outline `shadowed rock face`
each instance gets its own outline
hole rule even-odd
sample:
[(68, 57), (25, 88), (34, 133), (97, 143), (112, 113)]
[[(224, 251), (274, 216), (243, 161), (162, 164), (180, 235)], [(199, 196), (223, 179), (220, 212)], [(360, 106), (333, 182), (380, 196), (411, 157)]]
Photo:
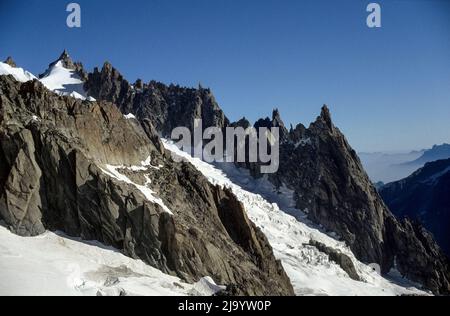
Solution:
[[(195, 168), (186, 163), (175, 163), (164, 150), (150, 121), (126, 120), (114, 104), (106, 102), (87, 102), (59, 96), (47, 90), (36, 80), (20, 84), (9, 76), (0, 76), (0, 217), (13, 232), (25, 236), (35, 236), (47, 230), (60, 230), (71, 236), (78, 236), (88, 240), (96, 240), (120, 249), (128, 256), (141, 259), (164, 272), (178, 276), (187, 281), (195, 281), (204, 276), (210, 276), (218, 283), (238, 289), (237, 295), (293, 295), (293, 289), (280, 263), (276, 261), (267, 239), (248, 219), (242, 206), (231, 192), (211, 185)], [(120, 181), (104, 172), (105, 165), (140, 165), (150, 155), (151, 165), (139, 171), (123, 168), (118, 170), (138, 185), (147, 185), (175, 215), (170, 215), (157, 203), (149, 201), (135, 185)]]

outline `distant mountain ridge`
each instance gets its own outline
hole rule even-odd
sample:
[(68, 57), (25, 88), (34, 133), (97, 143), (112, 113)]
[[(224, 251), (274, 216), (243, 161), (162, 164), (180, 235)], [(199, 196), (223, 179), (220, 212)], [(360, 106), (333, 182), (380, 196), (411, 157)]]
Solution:
[(432, 233), (437, 241), (446, 253), (450, 256), (450, 159), (445, 159), (427, 163), (421, 168), (408, 177), (399, 181), (387, 184), (381, 188), (380, 193), (385, 202), (394, 214), (400, 218), (407, 217), (419, 222)]
[(434, 161), (439, 160), (450, 158), (450, 144), (445, 143), (441, 145), (434, 145), (431, 149), (427, 150), (424, 151), (422, 155), (418, 158), (412, 161), (404, 163), (406, 165), (423, 165), (426, 163)]
[(361, 152), (359, 155), (366, 170), (372, 181), (376, 183), (379, 182), (388, 183), (400, 180), (408, 176), (428, 162), (450, 158), (450, 145), (445, 143), (441, 145), (435, 145), (431, 148), (418, 151), (413, 151), (406, 153), (385, 153), (381, 152), (371, 153)]

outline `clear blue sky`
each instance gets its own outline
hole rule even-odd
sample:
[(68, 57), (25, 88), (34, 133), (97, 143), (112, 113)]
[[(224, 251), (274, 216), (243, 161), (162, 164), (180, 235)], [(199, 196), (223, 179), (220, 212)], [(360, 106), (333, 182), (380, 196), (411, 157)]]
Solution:
[(344, 131), (351, 144), (359, 151), (420, 149), (436, 143), (450, 142), (450, 0), (400, 0), (378, 1), (382, 7), (382, 29), (369, 29), (366, 25), (366, 6), (371, 1), (353, 0), (291, 0), (153, 0), (131, 1), (79, 0), (82, 10), (82, 29), (69, 29), (65, 23), (67, 15), (65, 8), (70, 1), (52, 0), (0, 0), (0, 27), (1, 31), (0, 58), (12, 55), (20, 66), (38, 74), (67, 47), (74, 59), (82, 61), (88, 70), (108, 60), (131, 82), (138, 78), (195, 86), (199, 83), (212, 89), (224, 111), (232, 120), (245, 116), (253, 121), (260, 117), (270, 115), (273, 108), (278, 107), (287, 124), (301, 122), (308, 125), (318, 114), (323, 103), (329, 104), (336, 124)]

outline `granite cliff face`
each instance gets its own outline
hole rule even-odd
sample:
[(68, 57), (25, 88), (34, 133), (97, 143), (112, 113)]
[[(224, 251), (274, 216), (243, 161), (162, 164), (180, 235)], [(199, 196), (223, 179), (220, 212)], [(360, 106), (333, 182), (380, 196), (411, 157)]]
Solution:
[(219, 284), (228, 285), (231, 293), (238, 295), (293, 295), (293, 289), (280, 263), (276, 261), (266, 237), (248, 219), (242, 206), (231, 192), (212, 185), (188, 163), (175, 163), (162, 147), (151, 121), (126, 119), (114, 104), (104, 101), (90, 102), (53, 94), (36, 80), (20, 84), (10, 76), (0, 76), (0, 217), (13, 232), (25, 236), (35, 236), (47, 230), (60, 230), (71, 236), (78, 236), (88, 240), (96, 240), (120, 249), (128, 256), (141, 259), (162, 271), (192, 282), (209, 275)]

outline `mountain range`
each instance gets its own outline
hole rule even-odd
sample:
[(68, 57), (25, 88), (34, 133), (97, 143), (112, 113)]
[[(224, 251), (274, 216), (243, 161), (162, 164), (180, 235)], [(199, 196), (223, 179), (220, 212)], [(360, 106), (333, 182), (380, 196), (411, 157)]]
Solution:
[(445, 143), (440, 145), (435, 145), (431, 148), (418, 151), (413, 151), (406, 153), (385, 153), (381, 152), (373, 153), (359, 153), (362, 162), (372, 181), (387, 183), (400, 180), (408, 176), (418, 169), (424, 166), (428, 162), (450, 158), (450, 145)]
[[(280, 166), (278, 172), (267, 176), (259, 173), (259, 163), (243, 163), (214, 167), (184, 155), (166, 141), (174, 127), (183, 126), (193, 129), (195, 119), (203, 119), (203, 127), (251, 126), (246, 119), (231, 123), (216, 101), (210, 89), (200, 87), (196, 89), (139, 80), (131, 84), (109, 62), (89, 73), (65, 52), (38, 78), (17, 67), (11, 58), (0, 65), (0, 218), (12, 232), (21, 236), (34, 236), (57, 231), (82, 240), (95, 240), (119, 250), (128, 257), (140, 260), (166, 274), (191, 284), (208, 277), (215, 284), (224, 285), (219, 294), (236, 295), (273, 295), (334, 294), (337, 287), (345, 285), (348, 293), (356, 289), (369, 294), (381, 289), (395, 295), (418, 293), (379, 276), (372, 269), (374, 263), (386, 279), (397, 271), (404, 283), (408, 280), (435, 294), (448, 294), (450, 290), (450, 274), (449, 261), (428, 232), (419, 225), (406, 219), (398, 220), (386, 206), (364, 170), (359, 157), (333, 122), (327, 106), (308, 128), (300, 124), (290, 130), (285, 127), (278, 110), (274, 110), (272, 117), (259, 120), (253, 126), (280, 127)], [(171, 158), (171, 151), (186, 158), (178, 163)], [(336, 281), (325, 289), (319, 285)]]
[(441, 145), (434, 145), (431, 149), (425, 150), (424, 150), (422, 155), (418, 158), (412, 161), (406, 162), (403, 164), (409, 165), (413, 165), (417, 166), (418, 165), (422, 166), (429, 162), (432, 162), (438, 160), (446, 159), (450, 158), (450, 144), (445, 143)]

